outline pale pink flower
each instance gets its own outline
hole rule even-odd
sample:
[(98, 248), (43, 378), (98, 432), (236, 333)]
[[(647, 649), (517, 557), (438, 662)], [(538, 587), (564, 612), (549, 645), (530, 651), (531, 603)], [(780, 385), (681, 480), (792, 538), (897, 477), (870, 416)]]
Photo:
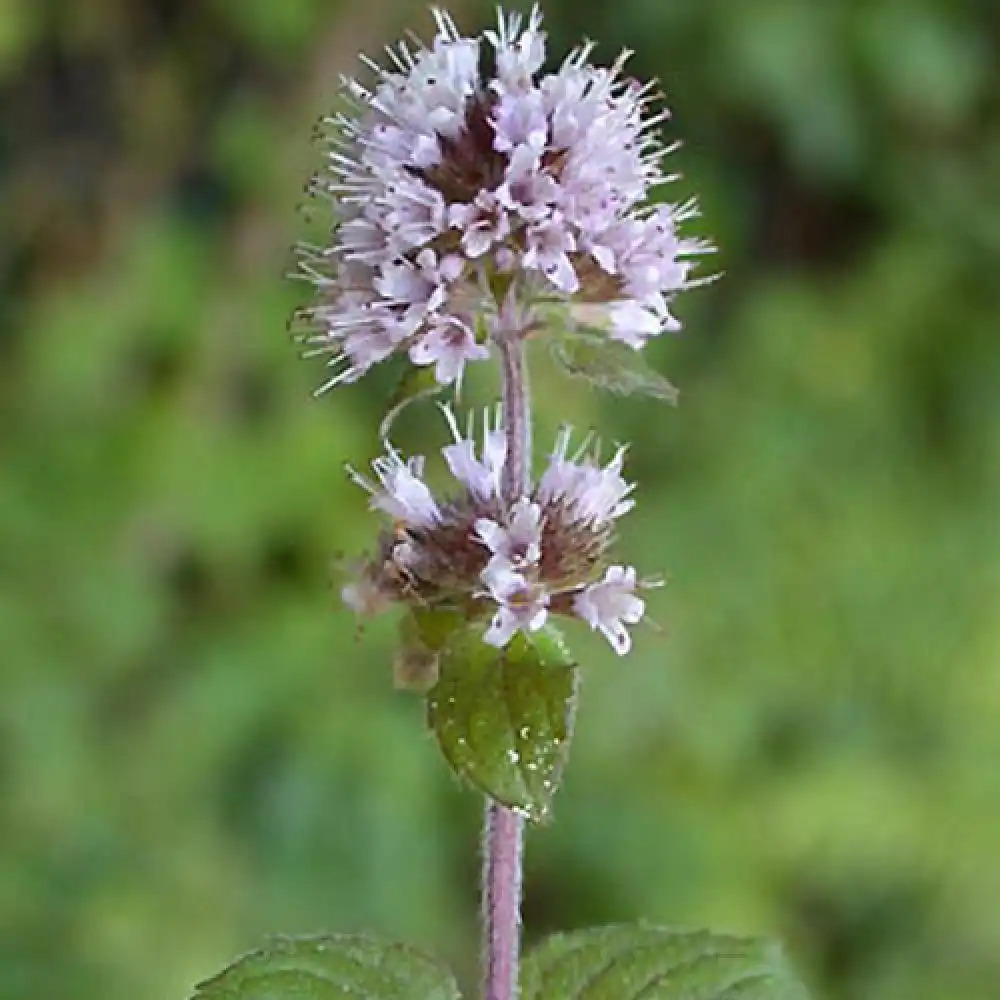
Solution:
[(594, 629), (599, 629), (618, 655), (625, 655), (631, 649), (631, 637), (624, 624), (636, 624), (642, 619), (645, 609), (645, 601), (636, 594), (636, 572), (634, 568), (612, 565), (607, 570), (603, 579), (586, 587), (575, 596), (573, 604), (574, 612)]
[(536, 564), (539, 558), (542, 531), (541, 508), (525, 497), (512, 506), (506, 518), (501, 522), (487, 518), (478, 518), (475, 523), (475, 530), (479, 540), (492, 552), (491, 565), (505, 565), (516, 570)]
[(452, 413), (447, 407), (441, 407), (455, 442), (443, 448), (442, 453), (454, 478), (460, 482), (478, 502), (487, 502), (499, 496), (501, 478), (506, 455), (506, 439), (503, 431), (491, 424), (488, 410), (483, 419), (482, 461), (476, 458), (476, 448), (470, 432), (468, 437), (463, 437)]
[(352, 478), (372, 495), (371, 507), (382, 511), (402, 525), (417, 528), (427, 528), (434, 524), (441, 514), (430, 490), (422, 478), (424, 461), (423, 456), (414, 456), (404, 461), (396, 451), (389, 449), (386, 455), (376, 458), (372, 464), (380, 483), (381, 488), (376, 487), (363, 477), (351, 470)]
[(477, 343), (471, 328), (459, 320), (453, 319), (433, 327), (409, 348), (409, 358), (415, 365), (434, 365), (436, 379), (441, 385), (460, 381), (466, 361), (483, 360), (490, 355), (486, 347)]
[(430, 44), (390, 48), (387, 68), (368, 62), (372, 82), (344, 81), (348, 108), (328, 119), (330, 149), (313, 190), (333, 203), (335, 218), (326, 247), (300, 247), (301, 274), (316, 287), (317, 303), (299, 314), (299, 328), (312, 353), (327, 355), (333, 371), (323, 388), (353, 381), (388, 356), (406, 353), (414, 364), (432, 365), (439, 384), (457, 384), (467, 363), (488, 358), (488, 345), (480, 340), (501, 308), (492, 278), (499, 272), (513, 277), (509, 287), (529, 314), (536, 304), (558, 323), (573, 326), (582, 306), (590, 327), (638, 349), (661, 331), (678, 328), (668, 308), (675, 294), (689, 285), (692, 258), (710, 248), (678, 234), (678, 224), (696, 214), (693, 203), (649, 207), (650, 195), (674, 178), (664, 170), (665, 148), (657, 132), (667, 114), (654, 110), (654, 91), (624, 75), (625, 55), (606, 68), (591, 65), (592, 44), (583, 44), (546, 74), (546, 38), (537, 6), (527, 15), (499, 13), (497, 26), (480, 37), (463, 37), (448, 14), (435, 10), (436, 34)]
[(598, 526), (614, 520), (631, 510), (635, 502), (630, 496), (635, 484), (628, 483), (621, 474), (626, 448), (619, 448), (610, 462), (602, 468), (598, 465), (593, 456), (586, 453), (591, 441), (586, 440), (573, 458), (566, 458), (571, 435), (569, 428), (564, 428), (559, 434), (548, 465), (539, 482), (538, 497), (543, 504), (558, 503), (583, 523)]
[(530, 633), (544, 626), (549, 614), (571, 615), (602, 631), (620, 655), (628, 650), (630, 641), (624, 625), (639, 622), (645, 606), (635, 589), (651, 584), (637, 583), (634, 568), (607, 564), (616, 520), (632, 508), (632, 484), (623, 479), (624, 446), (603, 467), (589, 438), (570, 456), (568, 430), (561, 431), (543, 474), (525, 496), (509, 504), (503, 500), (500, 487), (506, 452), (504, 436), (488, 412), (482, 422), (481, 440), (477, 448), (471, 424), (463, 435), (450, 409), (441, 406), (454, 441), (442, 448), (442, 456), (458, 487), (457, 494), (435, 496), (423, 479), (424, 461), (420, 455), (406, 460), (391, 448), (373, 463), (377, 486), (355, 473), (353, 478), (372, 494), (371, 505), (391, 517), (391, 529), (383, 534), (378, 557), (365, 566), (361, 579), (343, 590), (344, 601), (356, 609), (379, 609), (391, 601), (414, 601), (420, 606), (473, 604), (493, 614), (483, 640), (502, 647), (518, 632)]
[(500, 647), (506, 646), (518, 631), (531, 632), (542, 628), (547, 620), (549, 599), (543, 588), (530, 585), (526, 578), (505, 565), (497, 565), (484, 571), (483, 577), (492, 598), (497, 604), (497, 609), (489, 627), (483, 637), (485, 642)]

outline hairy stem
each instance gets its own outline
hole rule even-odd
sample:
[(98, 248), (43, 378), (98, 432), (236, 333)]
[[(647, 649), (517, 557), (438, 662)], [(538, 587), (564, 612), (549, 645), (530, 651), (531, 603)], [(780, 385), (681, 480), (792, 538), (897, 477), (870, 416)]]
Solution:
[[(482, 897), (484, 982), (484, 1000), (513, 1000), (517, 997), (520, 942), (520, 914), (524, 821), (522, 816), (489, 798), (486, 802), (483, 843), (484, 855)], [(501, 488), (505, 502), (510, 505), (530, 491), (531, 420), (524, 345), (519, 329), (507, 329), (497, 338), (502, 370), (502, 416), (506, 442), (506, 457)]]
[(531, 440), (530, 403), (524, 344), (517, 331), (511, 331), (511, 338), (499, 342), (501, 361), (502, 393), (502, 416), (507, 450), (502, 485), (505, 502), (510, 505), (530, 491)]
[(517, 996), (520, 941), (520, 908), (522, 873), (523, 828), (524, 820), (520, 815), (492, 800), (486, 801), (484, 829), (483, 905), (484, 1000), (513, 1000)]

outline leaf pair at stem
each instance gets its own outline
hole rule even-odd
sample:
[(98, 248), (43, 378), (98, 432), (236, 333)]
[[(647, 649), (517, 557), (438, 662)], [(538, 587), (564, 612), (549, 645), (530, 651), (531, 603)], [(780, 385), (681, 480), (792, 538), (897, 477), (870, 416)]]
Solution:
[[(553, 936), (527, 955), (522, 968), (521, 1000), (805, 1000), (806, 994), (775, 946), (758, 939), (641, 925), (618, 925)], [(332, 935), (282, 939), (241, 959), (219, 975), (198, 987), (192, 1000), (452, 1000), (462, 997), (450, 970), (411, 947), (356, 936)]]

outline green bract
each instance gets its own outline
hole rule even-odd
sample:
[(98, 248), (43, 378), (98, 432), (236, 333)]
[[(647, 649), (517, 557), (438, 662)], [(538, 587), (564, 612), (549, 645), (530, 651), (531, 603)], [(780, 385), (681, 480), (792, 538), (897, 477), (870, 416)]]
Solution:
[(677, 401), (679, 393), (672, 383), (648, 365), (641, 352), (619, 341), (612, 340), (599, 331), (574, 331), (552, 336), (551, 353), (557, 364), (569, 375), (581, 378), (595, 386), (619, 395), (644, 395), (673, 404)]
[(394, 660), (394, 675), (397, 688), (422, 692), (429, 690), (437, 680), (440, 652), (450, 636), (466, 623), (466, 617), (461, 611), (449, 608), (435, 608), (409, 607), (402, 621), (400, 628), (400, 647)]

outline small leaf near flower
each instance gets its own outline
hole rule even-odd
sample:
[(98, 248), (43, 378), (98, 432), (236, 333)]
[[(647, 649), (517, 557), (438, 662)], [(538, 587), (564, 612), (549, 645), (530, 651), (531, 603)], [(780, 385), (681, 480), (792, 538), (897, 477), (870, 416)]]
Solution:
[(639, 925), (608, 926), (552, 936), (530, 953), (524, 962), (521, 995), (522, 1000), (581, 1000), (608, 996), (619, 1000), (752, 1000), (807, 1000), (807, 992), (784, 963), (779, 946), (765, 940), (712, 933)]
[(466, 617), (461, 611), (451, 608), (411, 607), (401, 622), (400, 637), (401, 644), (394, 661), (394, 680), (396, 689), (425, 693), (431, 689), (438, 679), (438, 667), (440, 651), (451, 635), (466, 622)]
[(423, 694), (430, 690), (438, 680), (438, 654), (426, 646), (413, 634), (411, 619), (407, 617), (401, 624), (401, 645), (395, 655), (393, 662), (393, 679), (396, 690), (413, 692)]
[(435, 379), (433, 367), (407, 367), (400, 379), (389, 401), (388, 408), (379, 427), (379, 435), (382, 440), (387, 440), (390, 436), (394, 422), (411, 403), (424, 399), (432, 398), (446, 388)]
[(554, 360), (568, 375), (581, 378), (595, 386), (619, 395), (644, 395), (673, 404), (677, 403), (678, 391), (671, 382), (651, 368), (645, 361), (641, 352), (600, 332), (575, 331), (561, 334), (553, 340), (551, 349)]
[(264, 948), (244, 956), (218, 975), (196, 987), (193, 1000), (341, 1000), (347, 996), (361, 1000), (459, 1000), (459, 991), (449, 971), (435, 961), (407, 945), (381, 942), (354, 935), (322, 935), (297, 938), (280, 938)]
[(549, 626), (528, 636), (517, 634), (503, 650), (484, 643), (480, 621), (452, 634), (440, 653), (440, 678), (428, 696), (428, 721), (448, 762), (456, 773), (492, 798), (538, 822), (546, 820), (567, 759), (575, 709), (577, 670), (558, 632)]

